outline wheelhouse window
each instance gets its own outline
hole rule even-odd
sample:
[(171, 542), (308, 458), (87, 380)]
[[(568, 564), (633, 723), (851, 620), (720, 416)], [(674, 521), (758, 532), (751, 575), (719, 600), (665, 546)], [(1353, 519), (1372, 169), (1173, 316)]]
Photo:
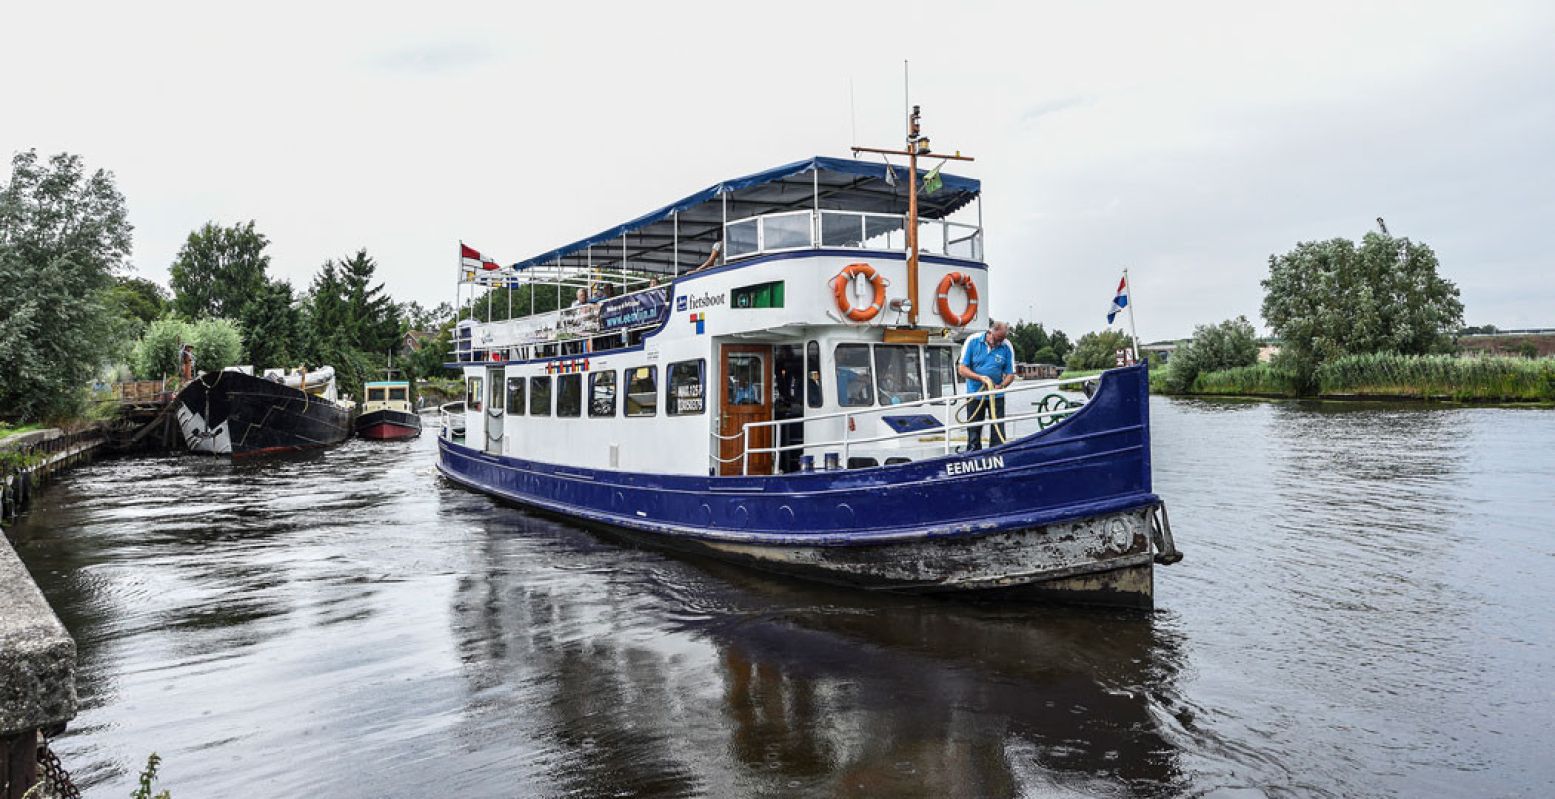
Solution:
[(838, 344), (834, 354), (836, 380), (839, 406), (848, 407), (865, 407), (874, 405), (873, 381), (870, 360), (869, 344)]
[(466, 406), (469, 410), (477, 412), (483, 410), (482, 393), (483, 386), (481, 377), (469, 377), (467, 381)]
[(556, 416), (561, 417), (577, 417), (581, 415), (582, 397), (582, 374), (569, 374), (557, 377), (556, 394)]
[(820, 353), (818, 341), (809, 341), (806, 346), (805, 355), (805, 388), (807, 403), (810, 408), (820, 408), (824, 403), (822, 391)]
[(529, 403), (530, 415), (539, 416), (551, 416), (551, 384), (552, 378), (548, 376), (530, 377), (529, 390)]
[(670, 364), (667, 369), (666, 392), (667, 414), (673, 416), (702, 414), (705, 407), (705, 359), (698, 359)]
[(893, 405), (923, 400), (922, 379), (919, 358), (919, 347), (914, 345), (874, 345), (874, 362), (878, 394), (882, 405)]
[(525, 379), (521, 377), (511, 377), (506, 380), (507, 402), (508, 415), (523, 415), (525, 411)]
[(616, 415), (617, 376), (614, 370), (600, 372), (590, 374), (589, 416), (594, 417), (612, 417)]
[(924, 351), (927, 375), (927, 386), (930, 398), (938, 398), (955, 394), (958, 381), (955, 372), (955, 357), (952, 346), (927, 346)]
[(380, 402), (384, 400), (384, 388), (367, 388), (367, 401), (372, 402)]
[(404, 387), (390, 387), (388, 390), (388, 399), (391, 401), (408, 401), (408, 388)]
[(626, 417), (653, 417), (657, 412), (657, 366), (646, 366), (629, 370), (626, 382), (625, 413)]

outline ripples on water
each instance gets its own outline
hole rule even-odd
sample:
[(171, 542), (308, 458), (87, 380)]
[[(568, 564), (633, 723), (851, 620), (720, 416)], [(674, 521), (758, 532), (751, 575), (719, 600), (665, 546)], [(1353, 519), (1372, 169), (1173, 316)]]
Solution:
[(77, 470), (50, 487), (14, 534), (22, 555), (80, 644), (82, 714), (57, 746), (91, 796), (122, 796), (150, 750), (161, 752), (174, 796), (966, 796), (1549, 795), (1555, 784), (1547, 750), (1551, 694), (1555, 412), (1187, 402), (1154, 400), (1156, 487), (1168, 500), (1185, 563), (1157, 571), (1158, 612), (1147, 614), (883, 597), (775, 580), (731, 567), (636, 549), (454, 489), (435, 476), (431, 437), (409, 444), (354, 442), (324, 453), (239, 464), (189, 457), (107, 461)]

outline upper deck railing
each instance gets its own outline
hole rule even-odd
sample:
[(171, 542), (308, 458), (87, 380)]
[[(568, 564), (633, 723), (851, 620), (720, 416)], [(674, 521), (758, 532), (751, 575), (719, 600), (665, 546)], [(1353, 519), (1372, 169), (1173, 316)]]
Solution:
[[(906, 220), (905, 215), (833, 210), (804, 210), (755, 216), (728, 223), (724, 226), (725, 260), (732, 261), (758, 255), (818, 248), (829, 248), (901, 251), (906, 247)], [(980, 226), (943, 220), (919, 219), (919, 253), (977, 261), (983, 261), (983, 232)]]

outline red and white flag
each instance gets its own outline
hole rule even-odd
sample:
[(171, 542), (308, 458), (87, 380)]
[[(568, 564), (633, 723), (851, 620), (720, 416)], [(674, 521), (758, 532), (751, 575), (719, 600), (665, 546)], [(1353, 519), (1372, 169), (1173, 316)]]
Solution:
[(461, 254), (461, 264), (466, 269), (480, 269), (488, 271), (494, 271), (501, 268), (497, 262), (484, 256), (478, 251), (460, 242)]

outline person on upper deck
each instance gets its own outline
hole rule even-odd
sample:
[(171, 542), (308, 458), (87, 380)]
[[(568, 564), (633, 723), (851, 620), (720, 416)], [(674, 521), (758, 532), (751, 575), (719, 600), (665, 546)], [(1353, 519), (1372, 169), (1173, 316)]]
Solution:
[[(968, 396), (981, 390), (992, 391), (1005, 388), (1015, 380), (1015, 354), (1012, 344), (1007, 340), (1008, 328), (1007, 323), (995, 321), (986, 333), (968, 338), (963, 347), (957, 370), (959, 375), (967, 380), (966, 389)], [(996, 419), (1003, 419), (1005, 415), (1004, 395), (969, 399), (971, 410), (967, 421), (973, 425), (967, 428), (968, 440), (966, 451), (975, 451), (982, 448), (982, 425), (976, 423), (988, 418), (991, 409)], [(1005, 442), (1005, 429), (1002, 421), (991, 425), (990, 444), (996, 446)]]
[(576, 293), (574, 302), (572, 307), (581, 307), (587, 305), (590, 301), (587, 290), (584, 288), (579, 288)]
[(716, 264), (721, 253), (722, 241), (715, 241), (709, 254), (705, 260), (695, 268), (685, 274), (693, 274), (710, 268)]

